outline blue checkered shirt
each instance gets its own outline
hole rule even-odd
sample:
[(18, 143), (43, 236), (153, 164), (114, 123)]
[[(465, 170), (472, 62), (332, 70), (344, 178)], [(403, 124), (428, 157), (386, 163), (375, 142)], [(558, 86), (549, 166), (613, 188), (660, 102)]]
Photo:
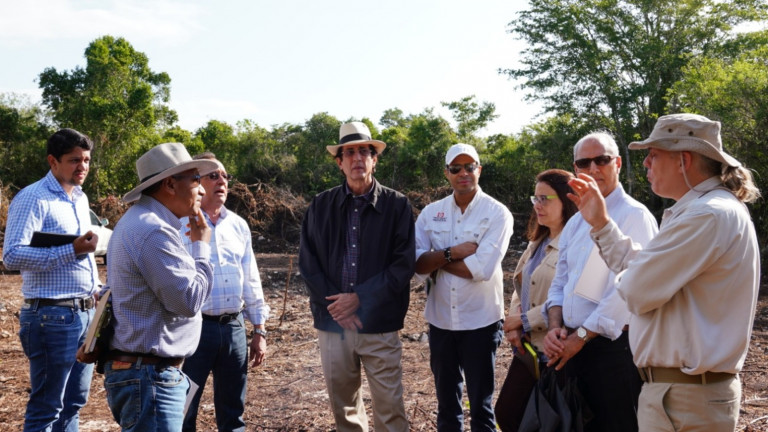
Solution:
[(82, 259), (76, 258), (73, 244), (51, 247), (32, 247), (28, 246), (35, 231), (80, 235), (87, 233), (91, 228), (88, 198), (79, 186), (75, 187), (70, 198), (50, 171), (45, 177), (21, 190), (15, 197), (9, 207), (3, 250), (3, 265), (10, 270), (20, 270), (23, 279), (22, 290), (25, 299), (39, 298), (58, 299), (89, 297), (97, 291), (100, 284), (97, 268), (92, 252)]
[(108, 248), (108, 287), (112, 289), (112, 301), (115, 320), (115, 333), (111, 344), (111, 348), (129, 352), (151, 354), (163, 357), (187, 357), (196, 350), (202, 329), (201, 309), (210, 292), (213, 276), (210, 260), (210, 246), (207, 242), (197, 241), (192, 244), (191, 253), (186, 250), (179, 233), (181, 222), (171, 211), (158, 201), (148, 196), (143, 196), (123, 216), (116, 226)]
[[(217, 224), (213, 224), (206, 213), (206, 219), (212, 230), (211, 245), (211, 261), (213, 268), (214, 279), (212, 291), (202, 308), (203, 314), (215, 316), (243, 311), (250, 322), (256, 325), (264, 324), (270, 312), (270, 308), (265, 301), (259, 272), (252, 246), (251, 232), (246, 221), (235, 213), (222, 207)], [(188, 236), (188, 218), (182, 218), (181, 237), (189, 251), (192, 246)]]

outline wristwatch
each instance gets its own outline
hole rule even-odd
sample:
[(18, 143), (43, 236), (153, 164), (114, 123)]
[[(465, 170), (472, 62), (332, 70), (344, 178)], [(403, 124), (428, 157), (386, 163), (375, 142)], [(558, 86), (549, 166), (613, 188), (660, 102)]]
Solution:
[(254, 328), (253, 330), (253, 334), (258, 334), (265, 338), (267, 337), (267, 332), (265, 329), (259, 328)]
[(580, 326), (577, 330), (576, 332), (577, 336), (583, 340), (586, 344), (591, 339), (588, 332), (585, 328)]
[(446, 260), (449, 264), (452, 260), (451, 255), (451, 249), (450, 247), (443, 249), (445, 261)]

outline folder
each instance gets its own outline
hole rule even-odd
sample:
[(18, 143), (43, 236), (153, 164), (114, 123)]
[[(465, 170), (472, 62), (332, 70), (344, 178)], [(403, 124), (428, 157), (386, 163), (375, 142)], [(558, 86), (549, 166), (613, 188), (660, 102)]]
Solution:
[(30, 247), (45, 247), (60, 246), (72, 243), (79, 236), (77, 235), (56, 233), (35, 231), (30, 242)]
[(597, 246), (593, 245), (589, 256), (581, 275), (574, 288), (574, 293), (586, 299), (595, 303), (599, 303), (603, 296), (608, 282), (610, 271), (600, 255)]
[(102, 329), (108, 324), (111, 319), (111, 289), (108, 289), (100, 298), (94, 313), (94, 317), (86, 332), (86, 338), (84, 342), (84, 352), (87, 354), (93, 352)]

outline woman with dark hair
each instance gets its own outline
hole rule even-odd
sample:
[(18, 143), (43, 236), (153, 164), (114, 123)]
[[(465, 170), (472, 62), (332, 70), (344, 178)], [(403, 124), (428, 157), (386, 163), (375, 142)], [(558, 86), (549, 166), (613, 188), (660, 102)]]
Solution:
[(535, 377), (530, 373), (531, 356), (523, 346), (523, 341), (528, 341), (542, 360), (544, 355), (541, 351), (547, 328), (541, 308), (547, 298), (548, 289), (554, 276), (558, 257), (558, 247), (559, 235), (569, 218), (578, 211), (577, 207), (566, 195), (573, 192), (567, 182), (574, 177), (572, 173), (558, 169), (550, 169), (537, 174), (534, 194), (531, 198), (533, 209), (529, 220), (527, 234), (529, 244), (519, 261), (513, 275), (514, 290), (508, 315), (505, 319), (504, 326), (505, 337), (513, 345), (515, 352), (511, 365), (495, 406), (495, 413), (498, 426), (505, 432), (518, 430), (531, 391), (535, 383)]

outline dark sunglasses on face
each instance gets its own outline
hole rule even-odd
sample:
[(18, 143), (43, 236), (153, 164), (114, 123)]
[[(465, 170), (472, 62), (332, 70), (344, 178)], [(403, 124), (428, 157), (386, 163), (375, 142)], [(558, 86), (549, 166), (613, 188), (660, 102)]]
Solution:
[(576, 167), (582, 169), (586, 169), (590, 167), (593, 161), (597, 166), (604, 166), (610, 163), (617, 156), (606, 155), (602, 155), (592, 158), (585, 158), (576, 160), (574, 163)]
[(197, 183), (199, 184), (201, 177), (199, 174), (192, 174), (188, 175), (173, 175), (172, 177), (177, 180), (181, 179), (188, 178), (192, 180), (192, 183)]
[(218, 172), (212, 172), (206, 175), (209, 179), (216, 181), (220, 178), (222, 177), (228, 181), (230, 181), (233, 179), (233, 175), (229, 174), (221, 174)]
[(455, 175), (461, 172), (462, 168), (468, 173), (473, 173), (478, 166), (477, 163), (473, 163), (461, 164), (457, 164), (445, 165), (450, 173)]
[(361, 154), (359, 155), (364, 158), (370, 156), (372, 153), (370, 148), (361, 148), (357, 149), (351, 148), (347, 148), (342, 151), (343, 155), (350, 158), (354, 157), (355, 153)]

